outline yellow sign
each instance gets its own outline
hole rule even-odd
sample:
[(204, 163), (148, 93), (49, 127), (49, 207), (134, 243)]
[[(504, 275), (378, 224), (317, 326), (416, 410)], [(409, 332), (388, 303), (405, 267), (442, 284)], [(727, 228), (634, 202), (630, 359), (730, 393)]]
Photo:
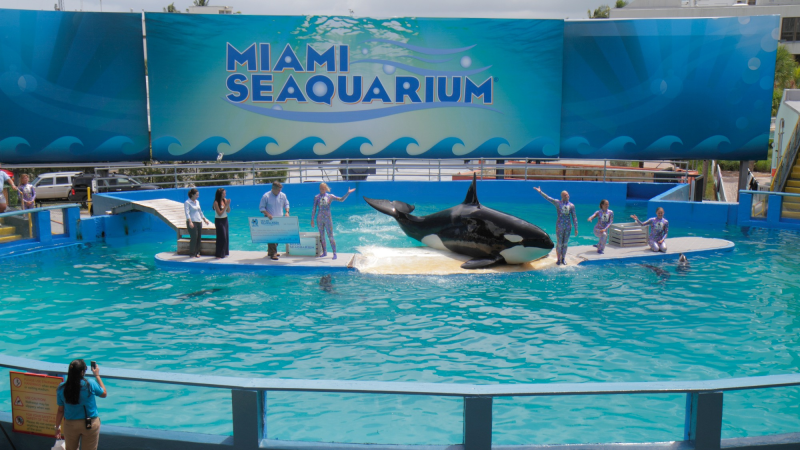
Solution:
[(63, 378), (43, 375), (17, 372), (10, 372), (10, 376), (12, 407), (13, 431), (23, 433), (52, 437), (56, 434), (54, 428), (58, 408), (56, 388), (63, 382)]

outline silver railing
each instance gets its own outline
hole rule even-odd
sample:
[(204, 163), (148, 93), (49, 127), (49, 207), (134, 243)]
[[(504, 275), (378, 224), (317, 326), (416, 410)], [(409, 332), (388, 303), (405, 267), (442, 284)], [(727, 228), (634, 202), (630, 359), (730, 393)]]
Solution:
[[(442, 159), (436, 160), (414, 159), (359, 159), (355, 160), (302, 160), (241, 163), (237, 162), (166, 164), (140, 163), (97, 165), (93, 169), (100, 173), (107, 172), (126, 175), (140, 183), (163, 187), (180, 188), (215, 184), (242, 185), (266, 184), (276, 180), (291, 183), (341, 181), (446, 181), (461, 179), (471, 179), (474, 173), (480, 179), (594, 181), (619, 182), (687, 182), (698, 174), (689, 171), (688, 161), (648, 161), (648, 168), (631, 167), (645, 161), (631, 160), (600, 160), (596, 161), (515, 159), (501, 160), (477, 159)], [(58, 165), (51, 168), (86, 167), (80, 164)], [(28, 167), (6, 165), (12, 169)], [(672, 166), (673, 171), (661, 170)]]
[[(459, 397), (463, 398), (463, 450), (492, 450), (492, 398), (532, 396), (572, 396), (650, 394), (662, 395), (686, 393), (684, 438), (698, 450), (720, 450), (722, 442), (721, 435), (723, 407), (723, 392), (794, 386), (800, 385), (800, 374), (793, 374), (699, 381), (671, 381), (616, 383), (554, 383), (484, 385), (429, 383), (320, 380), (307, 380), (272, 378), (241, 378), (179, 373), (156, 372), (103, 367), (102, 376), (107, 379), (123, 380), (231, 390), (232, 404), (233, 441), (235, 449), (282, 448), (296, 448), (290, 442), (270, 440), (266, 432), (266, 395), (271, 391), (408, 395)], [(22, 358), (0, 355), (0, 367), (35, 373), (64, 376), (68, 365), (44, 362)], [(204, 439), (190, 439), (195, 433), (180, 433), (181, 439), (163, 433), (158, 437), (148, 437), (147, 433), (137, 429), (128, 429), (127, 447), (148, 447), (156, 441), (180, 440), (182, 449), (209, 448), (195, 444)], [(725, 448), (752, 447), (753, 443), (746, 439), (724, 439)], [(781, 444), (800, 445), (800, 435), (782, 435)], [(386, 448), (378, 445), (352, 444), (362, 449)], [(305, 442), (301, 445), (311, 449), (314, 443), (330, 449), (330, 444)]]
[(712, 168), (712, 177), (714, 185), (715, 200), (722, 202), (727, 202), (727, 196), (724, 185), (724, 181), (722, 177), (722, 172), (720, 166), (716, 160), (711, 160)]

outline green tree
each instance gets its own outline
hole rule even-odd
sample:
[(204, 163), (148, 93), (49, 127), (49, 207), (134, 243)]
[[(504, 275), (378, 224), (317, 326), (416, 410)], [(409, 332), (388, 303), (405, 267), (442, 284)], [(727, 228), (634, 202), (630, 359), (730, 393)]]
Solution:
[(610, 7), (607, 5), (601, 5), (592, 12), (592, 10), (587, 11), (589, 19), (605, 19), (609, 18), (610, 12)]
[(628, 1), (624, 0), (616, 0), (615, 7), (616, 8), (623, 8), (628, 5)]
[(783, 89), (796, 87), (798, 81), (797, 77), (800, 67), (794, 57), (784, 45), (779, 45), (776, 54), (776, 59), (774, 83), (773, 102), (772, 115), (776, 114), (781, 101)]
[(163, 11), (169, 13), (180, 13), (180, 11), (174, 6), (174, 2), (163, 8)]
[(194, 6), (210, 6), (210, 0), (194, 0), (193, 3)]

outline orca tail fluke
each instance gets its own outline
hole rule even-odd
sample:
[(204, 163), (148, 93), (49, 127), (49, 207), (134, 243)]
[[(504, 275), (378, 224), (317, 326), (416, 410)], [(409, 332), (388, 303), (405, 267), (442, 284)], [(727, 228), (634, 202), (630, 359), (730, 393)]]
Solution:
[(415, 208), (414, 206), (403, 202), (374, 199), (363, 197), (366, 202), (373, 208), (382, 213), (390, 216), (396, 218), (404, 217), (410, 214)]
[(468, 204), (480, 206), (477, 195), (476, 174), (473, 174), (473, 180), (471, 185), (468, 191), (465, 199), (463, 203)]
[(468, 261), (462, 264), (461, 268), (469, 270), (488, 267), (506, 262), (503, 256), (497, 255), (493, 257), (483, 258), (475, 258)]

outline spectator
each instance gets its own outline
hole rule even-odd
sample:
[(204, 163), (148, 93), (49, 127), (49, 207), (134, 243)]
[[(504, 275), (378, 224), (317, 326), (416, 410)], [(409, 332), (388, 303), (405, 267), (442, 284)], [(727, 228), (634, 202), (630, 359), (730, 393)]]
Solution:
[(18, 193), (19, 193), (23, 209), (31, 209), (35, 207), (35, 203), (36, 193), (35, 189), (29, 182), (29, 177), (27, 174), (23, 174), (20, 180), (20, 184), (17, 188)]
[[(95, 397), (106, 398), (108, 393), (99, 374), (99, 367), (95, 364), (91, 367), (97, 381), (85, 379), (86, 365), (82, 359), (76, 359), (70, 363), (66, 381), (60, 384), (57, 390), (57, 399), (58, 409), (56, 418), (55, 433), (56, 439), (65, 439), (66, 450), (77, 450), (80, 444), (81, 450), (96, 450), (98, 445), (100, 428), (101, 425), (96, 405)], [(62, 418), (64, 419), (64, 429), (60, 430)]]
[(6, 212), (7, 206), (7, 200), (4, 192), (6, 180), (14, 190), (18, 190), (12, 179), (4, 170), (0, 170), (0, 213)]

